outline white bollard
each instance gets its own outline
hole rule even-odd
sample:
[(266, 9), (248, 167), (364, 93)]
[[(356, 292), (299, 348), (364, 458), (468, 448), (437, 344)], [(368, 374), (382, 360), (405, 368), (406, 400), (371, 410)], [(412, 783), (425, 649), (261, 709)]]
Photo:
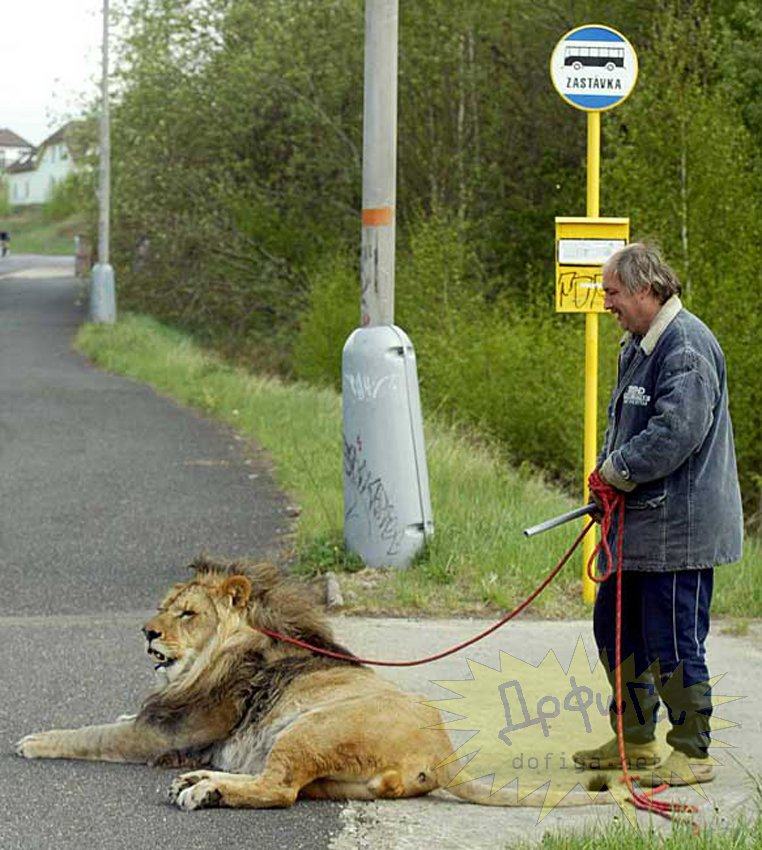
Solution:
[(343, 354), (344, 503), (345, 510), (344, 531), (347, 548), (358, 554), (367, 566), (407, 568), (434, 531), (424, 443), (415, 354), (410, 338), (397, 326), (381, 325), (355, 329), (345, 344)]
[(90, 299), (90, 322), (99, 323), (114, 324), (116, 317), (115, 285), (113, 267), (107, 263), (98, 263), (93, 266)]

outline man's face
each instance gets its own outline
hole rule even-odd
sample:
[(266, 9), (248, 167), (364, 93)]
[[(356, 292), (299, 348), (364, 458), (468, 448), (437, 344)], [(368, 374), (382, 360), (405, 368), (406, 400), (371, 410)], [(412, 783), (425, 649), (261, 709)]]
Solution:
[(644, 335), (662, 305), (650, 286), (631, 294), (620, 282), (614, 272), (607, 269), (603, 274), (604, 307), (615, 316), (620, 326), (625, 330), (638, 335)]

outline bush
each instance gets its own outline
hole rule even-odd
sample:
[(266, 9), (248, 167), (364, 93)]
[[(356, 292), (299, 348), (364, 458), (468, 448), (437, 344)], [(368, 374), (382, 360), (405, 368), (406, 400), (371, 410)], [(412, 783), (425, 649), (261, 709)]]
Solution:
[(49, 199), (42, 207), (42, 220), (47, 223), (61, 221), (81, 213), (85, 207), (85, 194), (89, 189), (84, 178), (78, 174), (71, 173), (61, 181), (55, 184)]
[(341, 356), (343, 345), (352, 330), (358, 326), (360, 311), (360, 292), (359, 269), (353, 267), (350, 260), (337, 254), (319, 271), (312, 275), (308, 306), (301, 318), (297, 337), (293, 351), (293, 366), (296, 377), (316, 384), (329, 384), (340, 390), (341, 382)]

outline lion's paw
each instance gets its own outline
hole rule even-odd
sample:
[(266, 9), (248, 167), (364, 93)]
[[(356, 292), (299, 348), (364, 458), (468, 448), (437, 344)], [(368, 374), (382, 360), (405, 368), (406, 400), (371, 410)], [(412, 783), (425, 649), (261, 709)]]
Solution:
[(202, 780), (210, 777), (211, 771), (195, 771), (180, 775), (173, 780), (169, 789), (169, 797), (172, 802), (176, 802), (177, 798), (181, 792)]
[(54, 737), (54, 733), (48, 732), (40, 732), (27, 735), (18, 741), (15, 745), (15, 750), (16, 754), (28, 759), (50, 757)]
[(174, 779), (170, 786), (168, 794), (170, 801), (174, 803), (178, 803), (179, 796), (184, 791), (195, 785), (203, 780), (210, 780), (213, 772), (204, 770), (199, 770), (183, 774)]
[(181, 777), (173, 782), (170, 792), (170, 798), (180, 808), (186, 811), (219, 806), (222, 800), (222, 794), (217, 787), (214, 780), (207, 778), (194, 779), (190, 785), (187, 781), (183, 786), (182, 780), (195, 775), (188, 773), (185, 777)]

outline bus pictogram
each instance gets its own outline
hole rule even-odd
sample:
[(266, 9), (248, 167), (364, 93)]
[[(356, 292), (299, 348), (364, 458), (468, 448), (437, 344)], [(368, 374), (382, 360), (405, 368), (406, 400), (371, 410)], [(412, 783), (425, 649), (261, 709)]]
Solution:
[(594, 47), (573, 45), (565, 47), (564, 60), (564, 66), (571, 66), (578, 71), (585, 67), (603, 67), (612, 72), (615, 67), (623, 68), (625, 52), (624, 48), (609, 46)]

